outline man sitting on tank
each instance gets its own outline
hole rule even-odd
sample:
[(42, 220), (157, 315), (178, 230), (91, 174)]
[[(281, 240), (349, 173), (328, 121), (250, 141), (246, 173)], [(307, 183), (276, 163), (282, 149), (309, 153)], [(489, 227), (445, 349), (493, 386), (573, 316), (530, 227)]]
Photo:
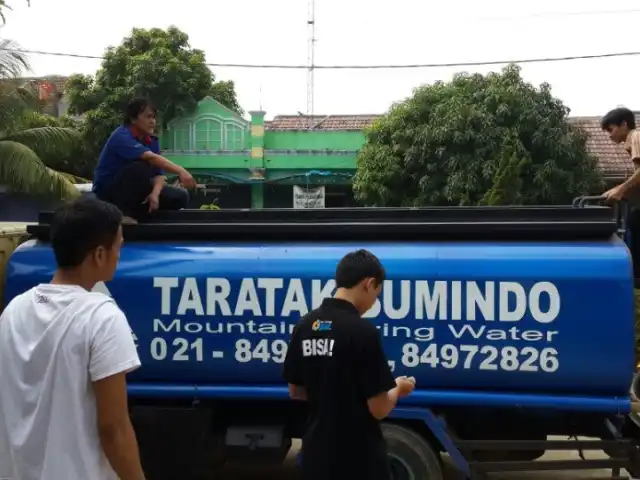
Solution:
[[(150, 101), (143, 98), (133, 100), (127, 105), (123, 125), (115, 129), (102, 149), (94, 174), (93, 191), (98, 198), (118, 206), (125, 216), (122, 223), (135, 223), (157, 210), (178, 210), (186, 207), (190, 198), (188, 190), (196, 187), (195, 180), (189, 172), (161, 155), (158, 139), (155, 135), (157, 111)], [(181, 186), (167, 186), (164, 170), (178, 175)]]

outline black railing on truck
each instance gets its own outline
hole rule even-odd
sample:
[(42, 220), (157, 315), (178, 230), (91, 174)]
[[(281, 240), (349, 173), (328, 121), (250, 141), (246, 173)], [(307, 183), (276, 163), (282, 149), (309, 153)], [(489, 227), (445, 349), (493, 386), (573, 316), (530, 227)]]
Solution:
[[(607, 239), (617, 231), (615, 212), (612, 208), (579, 202), (574, 206), (447, 207), (419, 208), (352, 208), (318, 209), (203, 210), (187, 210), (168, 212), (158, 212), (148, 221), (125, 226), (125, 239), (130, 240), (184, 240), (273, 241), (408, 240), (424, 241), (429, 240), (558, 240)], [(51, 212), (40, 213), (39, 224), (28, 227), (29, 233), (42, 240), (48, 239)]]
[[(627, 219), (630, 207), (627, 201), (623, 200), (624, 201), (617, 202), (612, 205), (613, 217), (616, 223), (619, 236), (624, 237), (627, 226)], [(575, 208), (581, 208), (597, 206), (604, 206), (605, 204), (606, 198), (602, 196), (582, 196), (574, 198), (572, 205)]]

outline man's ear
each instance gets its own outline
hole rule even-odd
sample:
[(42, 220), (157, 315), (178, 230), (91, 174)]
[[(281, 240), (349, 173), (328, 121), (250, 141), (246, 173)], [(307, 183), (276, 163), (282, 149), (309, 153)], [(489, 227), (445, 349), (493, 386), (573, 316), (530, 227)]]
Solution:
[(376, 279), (372, 277), (365, 279), (365, 283), (364, 283), (366, 291), (375, 290), (377, 287)]
[(103, 246), (99, 246), (92, 252), (94, 262), (98, 266), (102, 266), (106, 261), (106, 254), (107, 254), (106, 250)]

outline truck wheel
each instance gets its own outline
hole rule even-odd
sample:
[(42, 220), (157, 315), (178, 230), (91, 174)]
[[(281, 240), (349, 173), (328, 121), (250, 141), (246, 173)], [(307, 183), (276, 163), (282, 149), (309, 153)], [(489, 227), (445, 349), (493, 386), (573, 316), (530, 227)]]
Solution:
[(393, 480), (444, 480), (441, 457), (425, 439), (415, 432), (406, 427), (390, 423), (384, 423), (381, 428), (386, 442)]

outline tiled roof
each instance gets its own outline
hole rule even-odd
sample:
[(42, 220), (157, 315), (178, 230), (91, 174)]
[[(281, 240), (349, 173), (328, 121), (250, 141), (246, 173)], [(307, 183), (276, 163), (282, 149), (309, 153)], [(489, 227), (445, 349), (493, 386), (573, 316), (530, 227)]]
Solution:
[[(584, 130), (587, 134), (587, 147), (590, 153), (596, 156), (605, 176), (612, 177), (625, 177), (633, 173), (633, 167), (628, 154), (624, 149), (622, 145), (613, 143), (609, 138), (606, 132), (601, 129), (600, 123), (601, 117), (571, 117), (569, 121)], [(640, 122), (640, 117), (637, 116), (637, 122)]]
[(54, 75), (38, 77), (21, 77), (19, 80), (25, 84), (31, 84), (35, 86), (42, 82), (49, 82), (53, 84), (56, 92), (61, 94), (64, 93), (65, 88), (68, 77), (64, 76)]
[(381, 115), (316, 115), (312, 116), (302, 115), (277, 115), (270, 121), (265, 122), (265, 129), (271, 131), (302, 130), (306, 130), (310, 129), (324, 131), (332, 130), (343, 131), (352, 131), (361, 130), (373, 123)]

